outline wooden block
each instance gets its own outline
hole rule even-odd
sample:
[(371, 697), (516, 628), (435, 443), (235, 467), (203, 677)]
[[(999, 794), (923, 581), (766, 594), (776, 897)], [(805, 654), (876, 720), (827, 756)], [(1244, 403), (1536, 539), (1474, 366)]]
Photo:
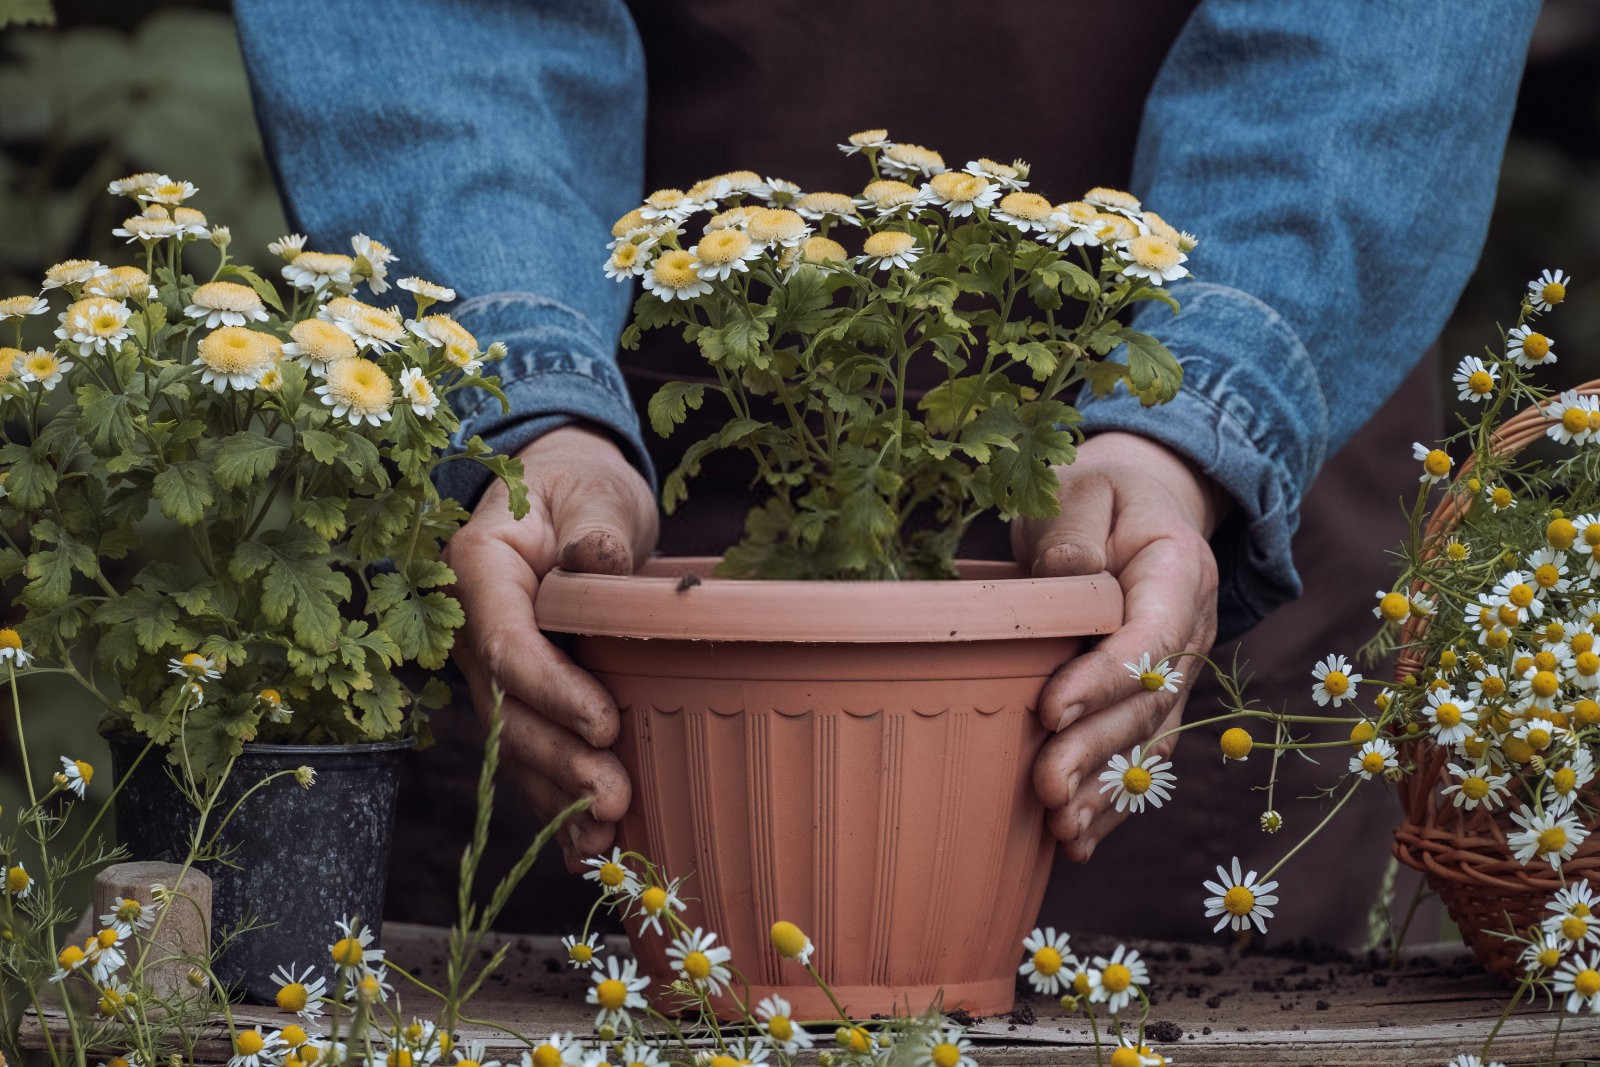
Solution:
[[(185, 985), (191, 966), (180, 957), (208, 956), (211, 942), (212, 880), (199, 870), (165, 862), (143, 861), (111, 865), (96, 876), (94, 892), (95, 917), (115, 911), (117, 897), (139, 901), (150, 921), (133, 940), (129, 953), (129, 971), (135, 966), (142, 951), (150, 953), (151, 962), (143, 968), (143, 978), (151, 988), (167, 994)], [(164, 886), (168, 895), (164, 909), (156, 903), (154, 886)]]

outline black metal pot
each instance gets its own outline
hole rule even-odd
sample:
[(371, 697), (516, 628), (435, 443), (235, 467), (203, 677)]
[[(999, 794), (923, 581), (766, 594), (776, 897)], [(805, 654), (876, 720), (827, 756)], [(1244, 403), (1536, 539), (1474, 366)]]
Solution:
[[(279, 965), (315, 966), (333, 989), (333, 968), (328, 949), (338, 938), (335, 921), (357, 915), (377, 935), (380, 929), (400, 763), (412, 740), (356, 745), (246, 744), (208, 824), (208, 836), (241, 796), (271, 773), (307, 765), (316, 771), (315, 785), (306, 790), (291, 775), (275, 780), (247, 797), (225, 826), (218, 845), (233, 865), (210, 861), (199, 866), (213, 879), (213, 938), (215, 945), (247, 923), (264, 925), (226, 940), (213, 965), (219, 981), (248, 1001), (271, 1004), (278, 988), (269, 977)], [(187, 856), (197, 816), (172, 781), (164, 751), (152, 750), (126, 780), (115, 801), (117, 836), (137, 860), (180, 862)], [(144, 738), (124, 734), (108, 736), (116, 779), (121, 782), (145, 745)]]

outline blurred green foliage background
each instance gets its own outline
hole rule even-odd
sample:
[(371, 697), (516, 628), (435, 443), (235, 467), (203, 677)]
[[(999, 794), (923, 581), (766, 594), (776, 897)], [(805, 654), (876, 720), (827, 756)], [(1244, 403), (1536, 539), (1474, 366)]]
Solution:
[[(125, 215), (126, 202), (103, 194), (108, 180), (145, 169), (162, 171), (193, 181), (202, 191), (200, 206), (233, 231), (236, 256), (263, 266), (265, 243), (284, 232), (285, 224), (259, 138), (231, 21), (224, 3), (161, 6), (61, 1), (55, 27), (14, 26), (0, 31), (0, 296), (35, 291), (44, 267), (70, 257), (124, 258), (109, 230)], [(1494, 338), (1494, 322), (1513, 317), (1523, 284), (1544, 267), (1561, 267), (1575, 274), (1574, 299), (1548, 320), (1561, 360), (1561, 380), (1575, 382), (1600, 375), (1600, 301), (1588, 287), (1600, 277), (1600, 66), (1592, 61), (1600, 41), (1600, 5), (1584, 0), (1551, 0), (1545, 7), (1532, 49), (1484, 258), (1442, 338), (1448, 363)], [(93, 791), (104, 797), (110, 777), (106, 750), (94, 730), (95, 714), (67, 683), (44, 676), (31, 681), (22, 698), (35, 772), (52, 767), (64, 752), (105, 769)], [(0, 699), (0, 803), (13, 810), (23, 791), (8, 694)], [(38, 13), (41, 0), (0, 0), (0, 15), (22, 3)]]

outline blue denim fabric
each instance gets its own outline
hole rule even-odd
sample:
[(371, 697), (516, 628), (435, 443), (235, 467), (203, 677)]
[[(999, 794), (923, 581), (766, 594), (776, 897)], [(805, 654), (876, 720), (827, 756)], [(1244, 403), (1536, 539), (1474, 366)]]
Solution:
[(1174, 402), (1145, 410), (1124, 392), (1081, 402), (1085, 431), (1125, 429), (1157, 439), (1189, 457), (1229, 492), (1239, 510), (1212, 538), (1220, 569), (1219, 626), (1222, 638), (1239, 633), (1302, 590), (1289, 549), (1303, 495), (1320, 467), (1392, 393), (1439, 334), (1481, 252), (1528, 42), (1538, 10), (1537, 0), (1354, 0), (1286, 3), (1273, 0), (1208, 0), (1199, 7), (1169, 54), (1147, 101), (1134, 164), (1133, 189), (1153, 211), (1202, 238), (1189, 263), (1198, 279), (1171, 286), (1183, 312), (1149, 304), (1134, 325), (1164, 340), (1184, 366), (1184, 387)]
[[(454, 287), (464, 300), (447, 309), (484, 344), (501, 339), (510, 353), (496, 368), (512, 406), (506, 415), (486, 393), (465, 398), (459, 444), (475, 433), (508, 454), (555, 426), (581, 419), (609, 430), (653, 479), (638, 422), (613, 354), (630, 305), (629, 290), (606, 279), (596, 266), (613, 221), (642, 200), (645, 94), (643, 46), (623, 1), (579, 3), (545, 0), (506, 3), (421, 0), (239, 0), (234, 9), (263, 135), (293, 222), (319, 251), (346, 251), (349, 235), (363, 231), (392, 246), (401, 259), (391, 269)], [(439, 469), (439, 490), (471, 505), (490, 477), (478, 464), (455, 462)]]
[[(1132, 429), (1186, 454), (1233, 495), (1238, 510), (1212, 541), (1224, 575), (1219, 606), (1223, 636), (1239, 632), (1301, 590), (1289, 549), (1302, 497), (1320, 466), (1391, 393), (1439, 331), (1480, 253), (1537, 0), (1204, 0), (1174, 46), (1145, 105), (1132, 186), (1151, 208), (1203, 238), (1190, 263), (1200, 279), (1171, 287), (1185, 308), (1177, 319), (1155, 304), (1135, 324), (1165, 340), (1185, 366), (1185, 387), (1175, 402), (1146, 410), (1125, 395), (1083, 400), (1086, 430)], [(614, 356), (630, 290), (607, 281), (594, 266), (611, 221), (639, 202), (645, 98), (641, 44), (622, 1), (467, 3), (444, 0), (236, 0), (235, 9), (264, 134), (294, 220), (325, 250), (360, 229), (396, 247), (402, 269), (453, 286), (467, 297), (456, 313), (480, 338), (505, 340), (512, 354), (499, 368), (514, 410), (503, 416), (494, 402), (470, 405), (462, 428), (511, 453), (553, 426), (581, 418), (609, 429), (652, 474)], [(487, 478), (475, 464), (447, 465), (440, 489), (471, 504)], [(415, 72), (407, 93), (372, 83), (386, 72)]]

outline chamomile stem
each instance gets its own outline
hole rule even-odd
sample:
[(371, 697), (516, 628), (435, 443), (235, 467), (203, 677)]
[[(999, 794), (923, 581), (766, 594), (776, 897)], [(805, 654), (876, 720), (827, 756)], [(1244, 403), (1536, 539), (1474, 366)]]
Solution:
[(1503, 1025), (1532, 982), (1532, 975), (1524, 977), (1518, 986), (1513, 996), (1487, 1036), (1480, 1049), (1479, 1057), (1486, 1057), (1495, 1039)]
[(1362, 780), (1358, 778), (1316, 826), (1269, 869), (1262, 876), (1263, 881), (1269, 879), (1326, 826), (1350, 799), (1358, 787), (1362, 784)]
[(847, 1026), (853, 1026), (854, 1022), (845, 1011), (833, 992), (811, 963), (807, 962), (803, 965), (818, 987), (822, 989), (837, 1013)]

